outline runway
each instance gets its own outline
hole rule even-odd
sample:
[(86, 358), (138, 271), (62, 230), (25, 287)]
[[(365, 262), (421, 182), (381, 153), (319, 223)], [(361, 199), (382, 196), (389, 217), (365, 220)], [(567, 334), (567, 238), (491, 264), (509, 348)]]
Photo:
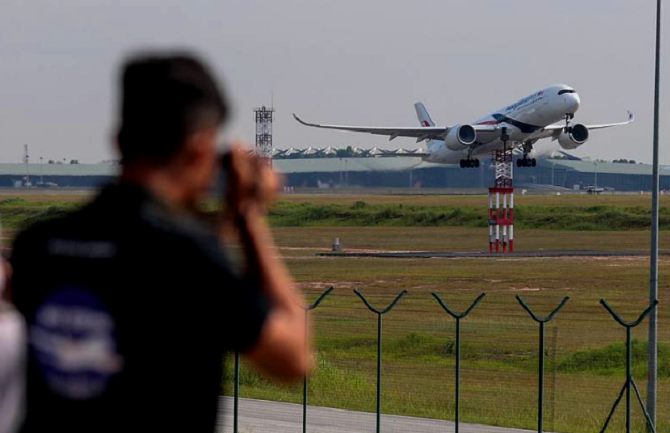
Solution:
[[(297, 404), (248, 399), (241, 398), (239, 405), (239, 433), (302, 433), (302, 406)], [(330, 408), (309, 406), (307, 413), (307, 432), (314, 433), (371, 433), (375, 431), (376, 414)], [(454, 422), (402, 416), (382, 415), (381, 425), (383, 433), (442, 433), (454, 431)], [(232, 397), (220, 397), (217, 428), (218, 433), (229, 433), (233, 432)], [(527, 430), (489, 426), (475, 424), (460, 423), (459, 430), (463, 433), (531, 433)]]
[[(522, 251), (511, 253), (489, 253), (488, 251), (462, 252), (452, 252), (440, 251), (436, 252), (426, 251), (341, 251), (316, 253), (316, 256), (323, 257), (340, 257), (345, 258), (349, 257), (396, 258), (410, 259), (423, 258), (533, 258), (560, 258), (583, 257), (649, 257), (649, 251), (637, 251), (633, 250), (625, 251), (572, 250), (538, 250), (536, 251)], [(660, 250), (659, 255), (670, 255), (670, 250)]]

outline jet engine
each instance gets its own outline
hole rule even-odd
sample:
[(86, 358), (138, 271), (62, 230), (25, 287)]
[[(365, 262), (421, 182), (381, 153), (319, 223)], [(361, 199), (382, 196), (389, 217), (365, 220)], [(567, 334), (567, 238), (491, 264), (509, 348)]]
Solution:
[(569, 150), (573, 150), (582, 145), (588, 140), (589, 136), (589, 130), (585, 125), (581, 124), (577, 124), (570, 127), (569, 132), (565, 133), (565, 129), (561, 130), (558, 140), (560, 145), (563, 149)]
[(471, 145), (475, 143), (477, 136), (476, 131), (473, 126), (467, 124), (463, 125), (460, 125), (451, 129), (445, 139), (445, 144), (448, 149), (456, 151), (462, 150), (467, 148)]

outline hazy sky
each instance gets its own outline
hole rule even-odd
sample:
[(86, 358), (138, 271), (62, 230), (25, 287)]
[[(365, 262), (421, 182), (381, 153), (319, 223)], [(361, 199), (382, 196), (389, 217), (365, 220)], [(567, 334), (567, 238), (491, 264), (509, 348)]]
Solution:
[[(593, 132), (590, 141), (575, 153), (604, 159), (625, 158), (651, 162), (653, 95), (655, 0), (452, 0), (448, 1), (342, 0), (229, 1), (213, 0), (0, 0), (0, 162), (20, 162), (24, 142), (30, 145), (31, 159), (76, 158), (83, 162), (95, 162), (116, 156), (110, 141), (115, 125), (118, 67), (123, 57), (135, 50), (151, 48), (191, 48), (203, 54), (224, 81), (235, 107), (235, 117), (228, 129), (231, 135), (253, 141), (253, 107), (270, 103), (273, 92), (276, 111), (275, 145), (282, 148), (314, 146), (417, 147), (411, 138), (389, 142), (383, 137), (304, 128), (291, 119), (292, 111), (311, 121), (347, 124), (412, 126), (417, 123), (412, 104), (421, 99), (437, 124), (467, 123), (550, 84), (564, 82), (577, 88), (583, 104), (575, 119), (588, 124), (626, 120), (626, 108), (634, 111), (638, 121), (626, 127)], [(661, 162), (670, 164), (670, 128), (662, 126)], [(663, 101), (670, 96), (670, 73), (664, 71)], [(664, 47), (670, 43), (670, 26), (665, 30)]]

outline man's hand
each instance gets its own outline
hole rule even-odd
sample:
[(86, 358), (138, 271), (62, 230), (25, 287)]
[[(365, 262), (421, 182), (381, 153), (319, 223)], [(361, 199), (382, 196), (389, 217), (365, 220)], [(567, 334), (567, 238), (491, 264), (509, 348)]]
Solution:
[(227, 211), (234, 220), (239, 219), (245, 220), (249, 217), (263, 214), (276, 199), (277, 193), (280, 187), (280, 182), (278, 177), (273, 171), (262, 164), (259, 158), (243, 149), (243, 148), (235, 144), (226, 156), (229, 174), (227, 188), (228, 192), (226, 204)]
[(304, 319), (304, 311), (300, 307), (304, 302), (285, 266), (277, 257), (271, 232), (265, 220), (261, 216), (275, 200), (280, 184), (279, 179), (273, 171), (263, 166), (260, 160), (239, 146), (234, 146), (227, 155), (225, 163), (229, 173), (227, 188), (226, 217), (236, 226), (245, 254), (249, 273), (254, 276), (258, 286), (272, 306), (257, 342), (245, 353), (255, 364), (273, 375), (287, 379), (297, 379), (308, 373), (310, 366), (311, 338)]
[(12, 300), (11, 285), (11, 278), (12, 270), (11, 266), (8, 261), (0, 257), (0, 302), (3, 301), (10, 302), (10, 304)]

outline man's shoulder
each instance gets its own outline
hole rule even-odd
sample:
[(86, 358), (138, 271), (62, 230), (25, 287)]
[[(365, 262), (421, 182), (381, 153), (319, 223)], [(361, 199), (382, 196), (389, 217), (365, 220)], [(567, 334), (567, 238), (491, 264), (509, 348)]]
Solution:
[[(85, 222), (84, 209), (78, 209), (70, 211), (46, 211), (47, 215), (41, 215), (42, 218), (29, 224), (24, 228), (20, 230), (14, 241), (14, 245), (30, 242), (35, 242), (41, 239), (48, 237), (68, 234), (82, 228), (82, 223)], [(58, 215), (48, 215), (48, 213), (52, 213), (56, 212)]]
[(30, 251), (31, 255), (41, 250), (50, 255), (56, 249), (59, 255), (72, 249), (102, 251), (107, 249), (102, 247), (107, 244), (114, 245), (114, 249), (135, 254), (148, 254), (159, 256), (170, 254), (204, 266), (208, 264), (228, 268), (227, 256), (213, 227), (193, 215), (182, 213), (167, 206), (141, 191), (123, 186), (113, 186), (104, 189), (92, 202), (65, 214), (51, 215), (47, 218), (34, 223), (19, 233), (13, 244), (14, 253), (22, 251)]

